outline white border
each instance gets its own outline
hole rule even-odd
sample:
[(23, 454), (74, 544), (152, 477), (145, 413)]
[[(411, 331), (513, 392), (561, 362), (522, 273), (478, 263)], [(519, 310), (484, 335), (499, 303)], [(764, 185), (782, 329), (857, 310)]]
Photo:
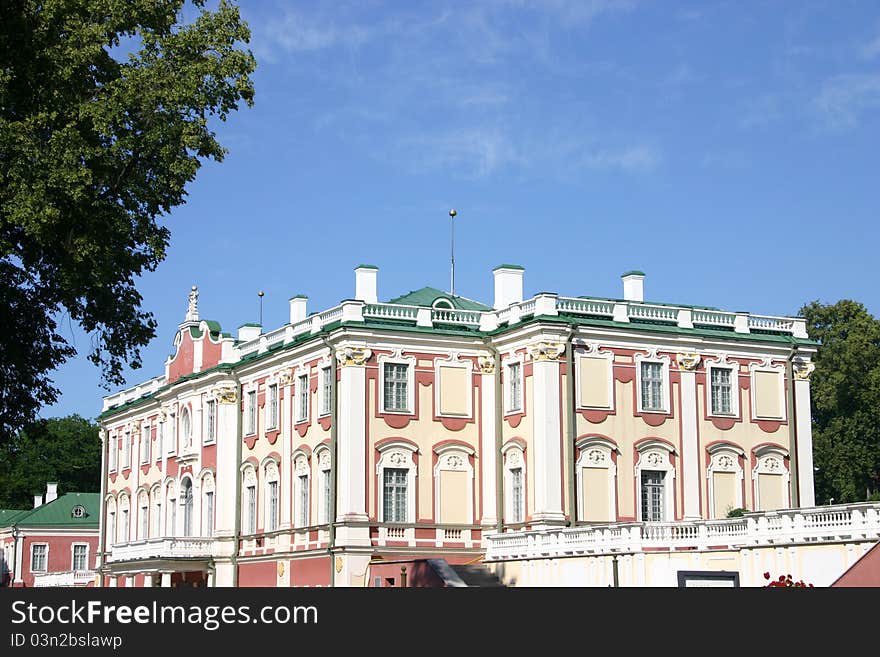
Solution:
[[(436, 414), (439, 417), (464, 418), (469, 418), (473, 417), (473, 382), (472, 378), (473, 370), (473, 363), (469, 360), (460, 360), (458, 352), (454, 352), (449, 355), (448, 359), (440, 360), (435, 359), (434, 374), (435, 385), (434, 388), (434, 399)], [(467, 387), (466, 396), (467, 410), (465, 414), (443, 413), (441, 406), (441, 386), (440, 371), (441, 367), (446, 368), (464, 369), (466, 372), (466, 383)]]
[[(408, 357), (403, 357), (400, 350), (396, 350), (396, 352), (390, 355), (380, 355), (377, 360), (378, 362), (378, 394), (380, 401), (380, 406), (382, 414), (413, 415), (415, 412), (415, 376), (416, 358), (412, 356)], [(399, 364), (407, 366), (407, 409), (403, 411), (397, 410), (390, 410), (386, 408), (386, 401), (384, 391), (385, 364)]]
[[(576, 389), (576, 407), (583, 409), (609, 410), (613, 411), (615, 407), (614, 382), (613, 368), (615, 355), (613, 351), (601, 349), (596, 343), (575, 344), (575, 367)], [(607, 385), (609, 402), (607, 406), (596, 406), (583, 404), (581, 398), (582, 367), (581, 363), (583, 359), (608, 360), (608, 378)]]
[[(650, 348), (648, 354), (643, 354), (639, 353), (634, 356), (634, 362), (636, 373), (636, 394), (638, 413), (656, 413), (669, 414), (671, 406), (671, 388), (669, 380), (670, 357), (667, 355), (658, 355), (658, 348)], [(658, 363), (662, 366), (661, 370), (662, 380), (661, 400), (663, 403), (663, 407), (659, 409), (645, 409), (643, 405), (641, 381), (642, 377), (642, 372), (641, 367), (643, 362), (648, 363)]]

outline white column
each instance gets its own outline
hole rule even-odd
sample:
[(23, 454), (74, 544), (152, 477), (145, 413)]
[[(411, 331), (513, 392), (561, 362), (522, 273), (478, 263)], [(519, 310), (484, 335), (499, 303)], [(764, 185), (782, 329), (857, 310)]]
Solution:
[(281, 494), (280, 499), (280, 529), (287, 529), (292, 525), (291, 518), (291, 479), (293, 440), (294, 433), (292, 420), (294, 407), (292, 389), (292, 376), (284, 387), (285, 395), (285, 402), (281, 411), (279, 424), (281, 437), (282, 457), (282, 465), (280, 473)]
[(22, 574), (24, 561), (23, 560), (23, 549), (24, 537), (20, 535), (16, 544), (13, 567), (13, 571), (15, 575), (14, 583), (22, 583), (23, 579)]
[[(230, 537), (234, 535), (236, 506), (236, 482), (240, 475), (237, 459), (237, 422), (240, 411), (241, 397), (238, 386), (230, 382), (222, 385), (217, 406), (216, 469), (215, 478), (215, 537)], [(167, 500), (165, 500), (165, 517), (171, 518)]]
[(366, 371), (362, 361), (357, 365), (354, 360), (347, 363), (340, 360), (341, 369), (339, 385), (337, 448), (337, 484), (338, 488), (337, 521), (353, 520), (358, 521), (367, 521), (365, 490), (366, 447), (365, 443), (366, 429), (365, 425), (366, 401)]
[(532, 517), (537, 525), (550, 525), (563, 524), (566, 520), (562, 509), (561, 476), (562, 463), (561, 450), (560, 385), (559, 381), (560, 371), (558, 353), (556, 358), (551, 359), (538, 356), (533, 363), (533, 400), (531, 414), (533, 419), (534, 497), (534, 506)]
[(482, 437), (479, 456), (481, 463), (482, 482), (481, 486), (482, 498), (482, 526), (493, 526), (497, 525), (496, 472), (495, 434), (496, 428), (495, 423), (496, 411), (495, 377), (499, 374), (492, 367), (492, 373), (481, 373), (481, 425)]
[(684, 520), (701, 518), (700, 502), (699, 449), (697, 427), (697, 420), (698, 414), (697, 407), (695, 371), (680, 367), (680, 381), (682, 441), (682, 481), (684, 497)]
[(810, 392), (809, 378), (802, 379), (795, 377), (794, 394), (795, 394), (797, 449), (797, 465), (799, 501), (801, 507), (810, 507), (815, 506), (814, 473), (812, 445)]
[(161, 586), (165, 588), (171, 588), (171, 572), (163, 572), (161, 575)]

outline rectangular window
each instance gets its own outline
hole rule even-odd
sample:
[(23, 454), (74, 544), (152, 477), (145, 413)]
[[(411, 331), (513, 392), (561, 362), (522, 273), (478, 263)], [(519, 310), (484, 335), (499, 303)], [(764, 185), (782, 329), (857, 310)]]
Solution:
[(122, 517), (123, 521), (122, 528), (122, 533), (121, 542), (128, 542), (130, 534), (129, 509), (122, 509)]
[(213, 536), (214, 504), (214, 492), (206, 492), (204, 497), (203, 520), (203, 527), (202, 536)]
[(309, 525), (309, 479), (308, 475), (302, 475), (298, 477), (299, 481), (299, 526), (303, 527)]
[(658, 522), (663, 520), (664, 473), (655, 471), (642, 471), (641, 476), (641, 499), (642, 521), (647, 522)]
[(165, 441), (164, 437), (165, 433), (165, 422), (159, 422), (157, 426), (157, 461), (161, 459), (163, 453), (165, 448)]
[(322, 470), (323, 488), (323, 508), (324, 512), (323, 519), (324, 523), (329, 523), (333, 520), (331, 514), (332, 513), (331, 506), (331, 481), (330, 470)]
[(107, 543), (108, 547), (113, 545), (117, 542), (116, 537), (116, 516), (115, 512), (108, 512), (108, 520)]
[(662, 363), (645, 362), (641, 362), (641, 392), (642, 410), (647, 411), (660, 411), (664, 410), (663, 394), (663, 367)]
[(247, 520), (246, 527), (248, 535), (256, 533), (256, 486), (247, 486)]
[(77, 571), (87, 570), (87, 552), (88, 548), (87, 544), (73, 544), (72, 566), (72, 570)]
[(173, 537), (176, 535), (176, 526), (177, 506), (176, 499), (170, 499), (169, 502), (170, 517), (169, 519), (170, 525), (167, 529), (168, 536)]
[(108, 448), (109, 464), (109, 471), (116, 471), (117, 467), (118, 453), (118, 437), (114, 436), (109, 440)]
[(268, 514), (266, 531), (272, 531), (276, 529), (278, 524), (278, 481), (274, 481), (268, 483)]
[(144, 427), (142, 431), (141, 442), (141, 463), (145, 464), (149, 462), (150, 454), (150, 427)]
[(140, 529), (138, 539), (146, 539), (148, 535), (149, 527), (149, 520), (148, 507), (145, 503), (144, 506), (140, 506)]
[(161, 535), (162, 527), (161, 529), (162, 507), (161, 500), (157, 498), (154, 507), (154, 514), (155, 516), (152, 523), (153, 527), (153, 536), (157, 537)]
[(256, 433), (256, 414), (257, 402), (256, 391), (251, 391), (247, 393), (247, 415), (246, 434), (248, 435)]
[(31, 565), (31, 572), (45, 572), (47, 568), (48, 544), (32, 544)]
[(211, 443), (215, 442), (216, 436), (216, 400), (210, 400), (207, 402), (206, 415), (206, 424), (207, 422), (205, 437), (206, 443)]
[(130, 454), (131, 438), (130, 433), (126, 432), (123, 437), (122, 454), (122, 469), (129, 469), (131, 466)]
[(408, 371), (409, 367), (407, 364), (389, 363), (384, 363), (384, 411), (404, 412), (408, 411)]
[(267, 428), (273, 429), (278, 426), (278, 384), (272, 384), (268, 386), (266, 406), (267, 410), (267, 415), (266, 424)]
[(521, 363), (514, 363), (508, 366), (508, 376), (509, 382), (508, 386), (509, 398), (509, 402), (508, 411), (518, 411), (522, 410), (521, 377)]
[(519, 523), (523, 521), (523, 493), (522, 468), (515, 468), (510, 470), (511, 474), (512, 515), (511, 523)]
[(309, 389), (308, 391), (308, 374), (304, 374), (297, 377), (297, 383), (296, 387), (297, 395), (297, 421), (301, 422), (308, 420)]
[(383, 518), (384, 522), (407, 522), (407, 469), (385, 468), (384, 475)]
[(332, 396), (331, 379), (331, 371), (329, 367), (321, 368), (321, 382), (322, 390), (321, 411), (321, 415), (326, 415), (331, 413)]
[(732, 369), (712, 367), (711, 370), (711, 406), (713, 414), (729, 414), (733, 413), (732, 402)]

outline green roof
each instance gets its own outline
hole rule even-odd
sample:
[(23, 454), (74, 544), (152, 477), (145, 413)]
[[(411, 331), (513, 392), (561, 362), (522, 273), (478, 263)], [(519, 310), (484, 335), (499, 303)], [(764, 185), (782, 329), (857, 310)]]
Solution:
[(0, 527), (7, 527), (12, 525), (18, 517), (28, 514), (31, 510), (20, 510), (0, 509)]
[(643, 271), (635, 270), (631, 270), (622, 274), (621, 276), (624, 277), (631, 275), (633, 275), (646, 276), (646, 275)]
[[(15, 525), (30, 527), (66, 526), (71, 527), (81, 526), (85, 528), (97, 528), (100, 514), (100, 495), (96, 493), (67, 493), (50, 502), (33, 509), (22, 511), (0, 511), (0, 514), (19, 514), (10, 516), (0, 515), (0, 525), (5, 526)], [(85, 514), (78, 518), (73, 516), (73, 509), (78, 506), (82, 506), (85, 510)]]
[[(220, 323), (214, 320), (202, 320), (208, 327), (210, 337), (215, 338), (222, 335)], [(193, 338), (197, 339), (202, 336), (202, 331), (196, 327), (190, 327), (190, 334)]]
[(294, 299), (308, 299), (307, 295), (301, 294), (297, 294), (290, 298), (291, 300)]
[(378, 270), (378, 267), (374, 265), (366, 264), (360, 264), (354, 269), (369, 269)]
[(511, 269), (520, 270), (524, 271), (525, 268), (519, 265), (513, 264), (501, 264), (492, 269), (493, 272), (500, 269)]
[(243, 323), (245, 324), (241, 324), (238, 328), (249, 327), (257, 327), (262, 328), (262, 325), (258, 323)]
[(448, 300), (454, 308), (462, 310), (487, 311), (491, 311), (492, 308), (476, 301), (448, 293), (432, 287), (424, 287), (388, 301), (387, 303), (393, 304), (431, 307), (436, 300), (441, 299)]

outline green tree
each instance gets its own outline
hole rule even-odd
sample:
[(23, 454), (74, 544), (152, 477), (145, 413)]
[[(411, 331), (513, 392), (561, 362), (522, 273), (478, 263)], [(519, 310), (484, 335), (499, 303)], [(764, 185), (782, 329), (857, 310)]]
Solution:
[[(222, 160), (226, 152), (208, 123), (224, 119), (243, 101), (252, 106), (255, 61), (250, 51), (239, 48), (251, 35), (236, 6), (222, 0), (210, 11), (202, 0), (187, 5), (186, 0), (3, 0), (0, 4), (0, 327), (0, 445), (10, 442), (18, 430), (35, 417), (40, 407), (58, 399), (50, 372), (76, 352), (57, 331), (59, 321), (70, 317), (91, 335), (90, 359), (101, 368), (104, 386), (123, 384), (123, 366), (140, 367), (140, 350), (154, 336), (156, 323), (151, 313), (143, 311), (134, 278), (163, 261), (171, 232), (159, 220), (185, 201), (186, 189), (205, 159)], [(191, 22), (183, 22), (184, 9), (196, 16)]]
[(38, 419), (16, 434), (11, 444), (5, 449), (0, 451), (0, 508), (30, 508), (33, 504), (33, 495), (45, 493), (47, 482), (53, 481), (58, 483), (59, 495), (69, 492), (100, 492), (101, 449), (98, 425), (75, 414), (64, 418)]
[(820, 342), (811, 383), (814, 459), (817, 470), (815, 477), (817, 501), (823, 502), (833, 498), (837, 502), (860, 501), (877, 497), (880, 486), (880, 322), (869, 313), (863, 304), (850, 300), (841, 300), (834, 304), (824, 305), (815, 301), (803, 307), (799, 314), (807, 320), (808, 334)]

